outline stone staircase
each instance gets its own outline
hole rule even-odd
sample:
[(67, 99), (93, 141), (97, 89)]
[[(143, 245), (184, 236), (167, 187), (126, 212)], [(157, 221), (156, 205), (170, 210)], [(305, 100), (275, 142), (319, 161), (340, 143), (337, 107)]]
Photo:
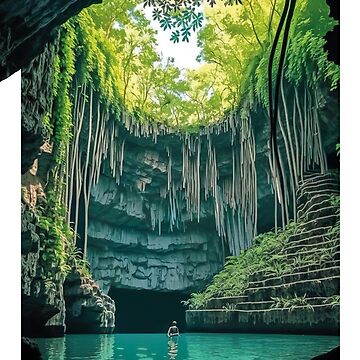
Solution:
[(300, 185), (297, 194), (297, 212), (299, 224), (295, 233), (289, 237), (286, 244), (280, 253), (276, 254), (277, 259), (285, 264), (289, 264), (289, 271), (277, 276), (264, 270), (250, 275), (248, 288), (239, 296), (209, 299), (205, 310), (187, 310), (186, 315), (187, 326), (190, 331), (269, 332), (339, 334), (340, 243), (338, 234), (332, 233), (333, 228), (339, 219), (339, 215), (333, 203), (333, 194), (339, 194), (339, 174), (330, 172), (322, 175), (314, 173), (308, 174)]

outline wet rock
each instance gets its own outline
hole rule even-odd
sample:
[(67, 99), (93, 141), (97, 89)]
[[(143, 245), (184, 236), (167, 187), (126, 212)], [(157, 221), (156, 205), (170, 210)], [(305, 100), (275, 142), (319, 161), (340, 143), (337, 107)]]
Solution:
[(115, 326), (115, 303), (110, 297), (100, 290), (99, 285), (89, 277), (81, 276), (78, 271), (73, 271), (67, 278), (64, 285), (64, 293), (66, 305), (66, 319), (67, 333), (112, 333)]
[(22, 337), (21, 342), (21, 355), (22, 359), (31, 360), (41, 360), (42, 358), (38, 345), (33, 342), (29, 339), (24, 337)]
[(333, 349), (330, 351), (326, 353), (315, 357), (310, 360), (339, 360), (340, 358), (340, 346), (337, 346), (339, 347)]
[[(21, 296), (22, 306), (22, 335), (31, 337), (40, 336), (55, 336), (63, 335), (65, 330), (64, 318), (65, 310), (65, 304), (63, 296), (62, 286), (64, 279), (61, 274), (56, 275), (51, 287), (50, 288), (41, 274), (40, 257), (40, 239), (39, 235), (40, 231), (37, 224), (35, 211), (28, 204), (22, 203), (21, 207), (22, 211), (22, 243), (21, 266), (21, 280), (22, 292)], [(56, 318), (48, 323), (47, 322), (57, 314)]]
[(0, 27), (0, 81), (9, 76), (18, 70), (29, 65), (30, 61), (42, 52), (46, 44), (55, 37), (57, 27), (89, 5), (102, 2), (99, 0), (55, 0), (31, 1), (21, 0), (17, 1), (9, 0), (5, 0), (0, 2), (0, 16), (1, 20)]

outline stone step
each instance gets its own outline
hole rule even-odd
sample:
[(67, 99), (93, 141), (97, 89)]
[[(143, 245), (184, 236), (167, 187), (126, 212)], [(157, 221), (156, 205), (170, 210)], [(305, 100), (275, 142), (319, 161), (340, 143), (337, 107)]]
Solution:
[(289, 245), (291, 243), (299, 242), (297, 241), (303, 240), (317, 236), (325, 236), (329, 235), (332, 228), (332, 226), (323, 226), (325, 227), (320, 227), (306, 231), (300, 232), (289, 236), (288, 241)]
[[(234, 297), (225, 297), (221, 298), (217, 298), (216, 307), (212, 305), (216, 304), (210, 300), (209, 304), (213, 306), (208, 306), (207, 305), (206, 309), (214, 309), (237, 310), (257, 310), (268, 309), (272, 308), (275, 302), (274, 300), (262, 301), (242, 301), (236, 302)], [(321, 305), (330, 297), (306, 297), (306, 302), (311, 305)]]
[(339, 287), (340, 279), (339, 275), (334, 276), (314, 279), (309, 279), (271, 286), (248, 288), (244, 291), (244, 295), (248, 295), (248, 301), (262, 301), (269, 300), (273, 297), (288, 297), (292, 294), (306, 294), (310, 297), (329, 297), (335, 294), (339, 294), (340, 286)]
[[(238, 310), (262, 310), (274, 308), (275, 300), (269, 301), (249, 302), (245, 302), (237, 303), (235, 309)], [(308, 304), (313, 305), (323, 305), (324, 303), (328, 298), (329, 297), (314, 297), (310, 298), (306, 297), (305, 299)], [(232, 309), (227, 309), (230, 310)]]
[(298, 233), (305, 232), (306, 232), (313, 229), (321, 227), (331, 226), (335, 225), (336, 221), (339, 220), (339, 216), (340, 215), (336, 214), (334, 215), (330, 215), (322, 217), (319, 217), (315, 219), (309, 220), (308, 222), (302, 223), (299, 225), (298, 229)]
[(282, 257), (285, 258), (284, 261), (288, 261), (292, 264), (297, 260), (295, 259), (301, 257), (305, 258), (308, 257), (310, 262), (313, 259), (321, 260), (321, 257), (325, 254), (331, 254), (331, 258), (334, 260), (338, 260), (338, 255), (340, 251), (340, 245), (338, 244), (339, 245), (331, 246), (327, 247), (325, 252), (324, 248), (313, 248), (309, 250), (298, 251), (294, 253), (285, 254), (283, 255), (279, 255), (280, 261)]
[(301, 217), (308, 209), (314, 205), (320, 204), (322, 202), (327, 200), (330, 204), (331, 202), (331, 198), (333, 195), (334, 194), (324, 193), (323, 194), (319, 194), (315, 195), (309, 199), (306, 203), (301, 204), (297, 206), (297, 211), (298, 217)]
[(231, 305), (231, 304), (235, 305), (239, 302), (242, 302), (247, 300), (247, 296), (231, 296), (227, 297), (218, 297), (210, 299), (207, 303), (207, 305), (206, 307), (210, 309), (214, 308), (214, 309), (218, 308), (222, 308), (223, 305), (224, 307), (224, 304), (228, 304)]
[(189, 331), (195, 331), (218, 332), (246, 332), (294, 333), (305, 334), (338, 334), (340, 325), (340, 306), (337, 305), (333, 306), (324, 304), (322, 305), (313, 305), (311, 308), (307, 306), (300, 306), (293, 309), (288, 308), (282, 309), (248, 310), (230, 310), (222, 309), (200, 310), (190, 310), (186, 311), (186, 321)]
[(340, 190), (337, 188), (339, 187), (327, 185), (325, 188), (325, 186), (320, 188), (314, 187), (314, 189), (310, 191), (311, 190), (307, 190), (301, 195), (297, 197), (297, 205), (299, 211), (301, 209), (301, 205), (306, 203), (313, 197), (317, 195), (329, 194), (330, 195), (335, 194), (335, 195), (340, 193)]
[[(308, 271), (325, 268), (331, 267), (340, 266), (340, 260), (338, 256), (338, 259), (333, 259), (328, 261), (320, 262), (314, 264), (310, 264), (297, 267), (296, 266), (293, 270), (293, 273)], [(336, 255), (340, 255), (339, 251), (334, 254)]]
[(334, 185), (335, 189), (339, 189), (340, 187), (339, 180), (340, 179), (331, 177), (329, 178), (324, 178), (314, 181), (305, 183), (299, 186), (298, 190), (296, 192), (296, 197), (301, 196), (304, 192), (308, 191), (313, 191), (313, 190), (326, 188), (326, 185), (330, 185), (331, 189)]
[(313, 279), (326, 278), (339, 275), (340, 273), (340, 266), (335, 266), (327, 268), (320, 269), (316, 269), (309, 271), (299, 272), (287, 274), (280, 276), (275, 276), (266, 278), (259, 281), (249, 283), (249, 288), (253, 288), (268, 287), (289, 283), (293, 283), (298, 281), (309, 280)]
[(330, 206), (318, 208), (319, 209), (308, 210), (304, 215), (302, 219), (305, 221), (308, 221), (313, 220), (320, 217), (326, 217), (324, 216), (334, 215), (338, 213), (337, 210), (337, 208), (331, 205)]
[[(294, 267), (292, 273), (293, 274), (300, 272), (306, 272), (325, 268), (330, 267), (340, 266), (340, 260), (330, 260), (332, 261), (327, 261), (320, 263), (321, 262), (314, 264), (309, 265), (309, 264), (297, 267)], [(264, 280), (273, 277), (272, 275), (267, 274), (265, 270), (263, 270), (254, 273), (250, 275), (249, 280), (249, 282), (256, 282)]]
[(330, 236), (329, 232), (322, 235), (318, 235), (306, 237), (295, 241), (288, 242), (285, 247), (284, 250), (290, 250), (291, 253), (291, 249), (296, 247), (297, 248), (302, 245), (322, 244), (323, 242), (327, 242)]
[(300, 219), (304, 217), (308, 212), (310, 212), (322, 209), (327, 207), (332, 206), (331, 199), (331, 195), (321, 195), (314, 198), (313, 198), (307, 203), (305, 205), (302, 209), (297, 211), (297, 215), (298, 219)]
[(303, 181), (299, 180), (299, 185), (301, 186), (305, 185), (309, 183), (312, 183), (323, 180), (324, 179), (332, 179), (330, 178), (340, 179), (339, 173), (337, 172), (328, 172), (324, 174), (319, 173), (317, 174), (313, 174), (305, 175)]
[[(291, 243), (294, 245), (284, 248), (284, 253), (288, 254), (292, 254), (298, 251), (305, 250), (309, 250), (317, 248), (319, 249), (330, 248), (339, 245), (340, 240), (339, 238), (331, 239), (330, 240), (328, 236), (325, 236), (321, 237), (309, 238), (302, 240), (301, 240), (295, 243)], [(319, 239), (320, 238), (324, 239), (321, 241), (315, 241), (311, 242), (311, 240), (315, 239)]]
[(336, 246), (339, 239), (331, 239), (332, 234), (329, 231), (324, 234), (312, 236), (305, 237), (295, 241), (288, 241), (280, 251), (277, 249), (268, 252), (268, 255), (271, 256), (283, 255), (297, 251), (303, 248), (309, 248), (307, 249), (315, 248), (321, 246), (322, 248), (328, 246), (326, 245), (331, 245), (332, 241)]
[(235, 309), (236, 310), (262, 310), (271, 308), (271, 307), (274, 303), (273, 299), (269, 301), (265, 301), (249, 302), (251, 301), (245, 302), (237, 303)]

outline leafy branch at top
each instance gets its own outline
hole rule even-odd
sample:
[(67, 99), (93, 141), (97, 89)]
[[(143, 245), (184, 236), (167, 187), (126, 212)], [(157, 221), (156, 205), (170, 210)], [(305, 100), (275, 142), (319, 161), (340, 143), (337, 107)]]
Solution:
[[(191, 35), (191, 30), (194, 32), (202, 27), (204, 18), (202, 11), (200, 8), (202, 3), (200, 0), (144, 0), (144, 7), (153, 7), (152, 18), (158, 22), (163, 30), (173, 29), (170, 38), (170, 40), (177, 44), (180, 40), (188, 42)], [(227, 6), (235, 4), (242, 4), (242, 0), (224, 0), (224, 5)], [(212, 7), (216, 4), (216, 0), (207, 0), (208, 5)]]

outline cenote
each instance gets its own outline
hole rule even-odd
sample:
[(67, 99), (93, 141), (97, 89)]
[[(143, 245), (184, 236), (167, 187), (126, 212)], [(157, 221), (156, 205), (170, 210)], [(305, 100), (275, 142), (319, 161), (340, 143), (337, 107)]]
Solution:
[(305, 336), (266, 334), (209, 334), (187, 333), (180, 336), (177, 347), (177, 351), (171, 351), (166, 336), (162, 334), (124, 334), (102, 335), (67, 335), (63, 338), (51, 339), (35, 339), (45, 357), (49, 360), (59, 360), (63, 359), (72, 360), (78, 359), (111, 360), (116, 359), (137, 360), (159, 360), (166, 359), (189, 360), (220, 360), (224, 359), (233, 360), (307, 360), (326, 352), (339, 345), (339, 338), (332, 336)]
[[(103, 359), (252, 360), (281, 359), (308, 360), (339, 346), (340, 318), (340, 170), (339, 67), (336, 42), (337, 15), (332, 2), (324, 0), (185, 0), (95, 0), (31, 1), (2, 0), (1, 4), (0, 43), (0, 80), (22, 68), (21, 276), (23, 359), (32, 359), (38, 345), (43, 359)], [(172, 335), (181, 330), (176, 345), (166, 333), (173, 322)], [(159, 32), (168, 32), (168, 42), (163, 44)]]

